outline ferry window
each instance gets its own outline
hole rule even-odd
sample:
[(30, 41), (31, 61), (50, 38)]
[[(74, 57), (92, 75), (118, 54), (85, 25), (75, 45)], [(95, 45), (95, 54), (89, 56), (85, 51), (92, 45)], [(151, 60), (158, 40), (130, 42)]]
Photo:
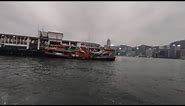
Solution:
[(50, 44), (56, 45), (60, 45), (60, 42), (50, 41)]
[(13, 38), (11, 38), (10, 42), (13, 43)]
[(34, 40), (32, 40), (31, 43), (34, 43)]

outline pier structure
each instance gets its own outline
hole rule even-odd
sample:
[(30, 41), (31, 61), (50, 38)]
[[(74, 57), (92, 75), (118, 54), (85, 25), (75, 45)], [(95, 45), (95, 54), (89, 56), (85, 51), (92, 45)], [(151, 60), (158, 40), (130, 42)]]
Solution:
[[(11, 54), (23, 55), (27, 54), (29, 55), (33, 55), (38, 52), (39, 49), (40, 47), (40, 39), (37, 37), (28, 36), (24, 35), (8, 34), (0, 33), (0, 54), (6, 55)], [(37, 51), (37, 52), (35, 52), (33, 51)]]
[(12, 47), (16, 47), (20, 49), (26, 49), (24, 50), (30, 49), (30, 45), (31, 46), (39, 45), (36, 43), (38, 42), (38, 38), (36, 37), (25, 36), (21, 35), (9, 34), (4, 34), (0, 33), (0, 45), (1, 49), (3, 47), (7, 47), (11, 48)]
[(74, 48), (75, 49), (77, 47), (85, 46), (92, 50), (101, 47), (101, 45), (96, 43), (87, 42), (77, 41), (67, 40), (63, 40), (63, 33), (55, 32), (50, 32), (52, 31), (47, 32), (43, 31), (38, 31), (38, 35), (36, 37), (25, 35), (12, 34), (8, 34), (0, 33), (0, 54), (3, 55), (8, 55), (12, 54), (19, 55), (27, 55), (36, 56), (40, 56), (44, 54), (45, 47), (47, 47), (51, 45), (61, 45), (65, 46), (66, 49), (70, 48)]

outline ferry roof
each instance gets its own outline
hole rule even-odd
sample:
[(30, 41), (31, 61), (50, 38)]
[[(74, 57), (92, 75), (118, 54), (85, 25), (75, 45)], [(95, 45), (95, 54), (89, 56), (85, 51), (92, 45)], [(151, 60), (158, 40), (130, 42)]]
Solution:
[(62, 34), (64, 33), (60, 32), (49, 31), (46, 33), (53, 33), (58, 34)]
[(15, 36), (28, 37), (33, 38), (37, 38), (39, 37), (29, 36), (28, 36), (16, 34), (8, 33), (10, 34), (5, 33), (7, 34), (3, 33), (0, 33), (0, 35), (8, 35)]
[(71, 40), (63, 40), (61, 41), (71, 42), (84, 43), (88, 43), (100, 45), (101, 44), (90, 42), (81, 41)]

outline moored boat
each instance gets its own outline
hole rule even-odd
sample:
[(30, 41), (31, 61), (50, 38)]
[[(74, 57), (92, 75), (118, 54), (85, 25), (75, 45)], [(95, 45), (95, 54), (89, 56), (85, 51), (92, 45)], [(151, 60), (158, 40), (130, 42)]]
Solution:
[(64, 45), (51, 45), (45, 48), (45, 55), (48, 56), (53, 57), (70, 58), (78, 59), (91, 60), (105, 60), (114, 61), (115, 59), (115, 51), (114, 49), (96, 48), (90, 48), (83, 46), (78, 47), (73, 46), (73, 47), (66, 45), (68, 46)]
[(63, 40), (63, 33), (45, 32), (40, 32), (40, 38), (41, 40), (46, 42), (44, 46), (44, 55), (54, 57), (68, 58), (72, 58), (88, 60), (115, 60), (115, 50), (111, 48), (110, 47), (110, 41), (107, 45), (109, 46), (105, 48), (100, 45), (100, 44), (88, 42), (76, 41), (67, 40)]

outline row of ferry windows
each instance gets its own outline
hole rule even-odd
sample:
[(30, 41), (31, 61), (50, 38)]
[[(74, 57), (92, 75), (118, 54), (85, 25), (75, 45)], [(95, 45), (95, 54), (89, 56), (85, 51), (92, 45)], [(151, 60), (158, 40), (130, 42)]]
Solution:
[[(11, 43), (15, 44), (13, 43), (23, 44), (27, 44), (27, 38), (25, 37), (19, 37), (11, 36), (7, 36), (1, 35), (0, 38), (0, 42), (3, 43)], [(37, 43), (37, 40), (29, 40), (29, 43)]]
[[(85, 44), (85, 46), (90, 47), (100, 47), (98, 45), (94, 44)], [(59, 42), (54, 42), (50, 41), (50, 44), (53, 45), (61, 45), (61, 43)], [(62, 45), (69, 45), (69, 43), (66, 43), (62, 42)], [(70, 46), (77, 46), (77, 44), (75, 44), (71, 43)], [(82, 43), (82, 45), (83, 45), (83, 44)]]

